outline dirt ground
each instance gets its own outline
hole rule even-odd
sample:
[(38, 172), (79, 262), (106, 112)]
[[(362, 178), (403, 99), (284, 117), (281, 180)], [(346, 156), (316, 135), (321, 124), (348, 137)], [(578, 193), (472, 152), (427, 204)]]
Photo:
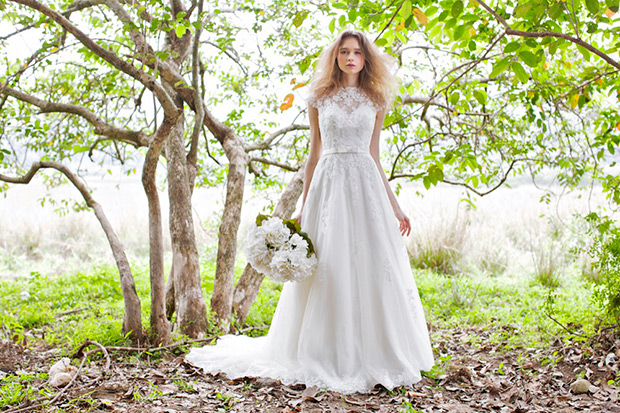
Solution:
[[(74, 382), (52, 403), (48, 402), (58, 391), (43, 397), (38, 391), (50, 386), (42, 378), (29, 384), (40, 401), (10, 405), (0, 411), (7, 412), (39, 411), (150, 412), (461, 412), (620, 412), (618, 397), (620, 342), (618, 335), (600, 335), (585, 343), (567, 343), (557, 340), (549, 348), (506, 351), (502, 343), (489, 343), (487, 331), (468, 330), (441, 331), (436, 341), (438, 370), (413, 386), (405, 386), (389, 391), (379, 385), (368, 394), (343, 395), (301, 385), (287, 386), (277, 381), (260, 378), (229, 380), (223, 375), (206, 375), (200, 370), (184, 362), (182, 353), (167, 352), (154, 359), (143, 353), (139, 356), (127, 352), (111, 351), (109, 370), (105, 373), (106, 359), (99, 353), (86, 363)], [(26, 349), (6, 340), (0, 343), (0, 379), (22, 374), (47, 372), (50, 365), (60, 358), (56, 349), (33, 344)], [(584, 394), (575, 394), (569, 387), (578, 378), (588, 379), (590, 385)], [(79, 367), (82, 358), (78, 357), (72, 363)]]

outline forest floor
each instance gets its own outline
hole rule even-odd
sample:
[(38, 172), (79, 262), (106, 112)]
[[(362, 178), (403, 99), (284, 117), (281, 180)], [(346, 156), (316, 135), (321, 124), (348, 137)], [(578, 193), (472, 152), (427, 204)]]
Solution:
[[(5, 412), (44, 411), (49, 412), (275, 412), (572, 412), (577, 411), (620, 412), (618, 378), (620, 339), (617, 335), (598, 334), (586, 342), (572, 343), (558, 339), (546, 348), (518, 348), (507, 351), (505, 344), (491, 339), (489, 330), (466, 328), (433, 331), (435, 349), (438, 353), (435, 368), (415, 385), (397, 388), (390, 391), (378, 386), (371, 393), (346, 395), (300, 385), (287, 386), (273, 380), (249, 377), (232, 381), (221, 375), (206, 375), (200, 370), (184, 362), (183, 355), (186, 348), (178, 347), (169, 351), (151, 352), (110, 351), (110, 366), (106, 373), (106, 359), (96, 346), (89, 346), (91, 356), (85, 357), (79, 352), (75, 355), (74, 365), (79, 366), (81, 360), (86, 360), (75, 381), (53, 402), (49, 403), (61, 390), (50, 390), (47, 380), (48, 367), (59, 358), (59, 350), (41, 341), (24, 347), (5, 339), (0, 342), (0, 378), (3, 382), (1, 398)], [(569, 387), (577, 378), (587, 379), (591, 385), (584, 394), (575, 394)], [(18, 395), (29, 394), (25, 402), (10, 403), (11, 389)]]
[[(550, 288), (530, 277), (504, 275), (500, 276), (446, 275), (416, 269), (415, 277), (426, 312), (437, 364), (416, 385), (387, 390), (379, 386), (367, 394), (343, 394), (300, 385), (288, 386), (273, 380), (249, 378), (232, 381), (223, 376), (208, 375), (183, 361), (190, 346), (206, 343), (187, 343), (184, 337), (174, 337), (171, 347), (164, 349), (128, 349), (128, 341), (121, 333), (123, 302), (115, 269), (105, 265), (86, 272), (49, 276), (33, 272), (30, 277), (0, 281), (0, 413), (36, 411), (53, 412), (477, 412), (620, 412), (620, 336), (618, 326), (602, 319), (589, 298), (590, 286), (581, 278), (564, 276), (558, 286)], [(265, 280), (248, 318), (245, 334), (252, 336), (264, 334), (273, 316), (282, 285)], [(66, 356), (80, 372), (68, 387), (56, 388), (48, 383), (50, 367)], [(137, 289), (143, 304), (143, 324), (147, 326), (150, 306), (148, 266), (133, 264)], [(208, 301), (213, 284), (214, 263), (206, 259), (202, 264), (204, 294)], [(571, 385), (580, 379), (587, 379), (583, 394), (571, 390)], [(77, 350), (88, 341), (100, 343), (105, 352), (93, 343), (81, 352)], [(238, 265), (235, 274), (240, 275), (244, 265)]]

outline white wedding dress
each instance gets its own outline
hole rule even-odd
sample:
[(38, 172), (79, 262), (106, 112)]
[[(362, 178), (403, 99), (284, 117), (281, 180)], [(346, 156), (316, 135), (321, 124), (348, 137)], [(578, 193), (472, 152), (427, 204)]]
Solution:
[(319, 110), (319, 123), (323, 148), (308, 191), (301, 224), (314, 243), (319, 263), (316, 274), (303, 282), (285, 282), (268, 334), (258, 338), (230, 335), (222, 336), (215, 345), (192, 349), (185, 359), (208, 372), (222, 371), (230, 378), (245, 377), (271, 377), (287, 384), (301, 383), (344, 393), (368, 392), (378, 383), (389, 389), (402, 385), (409, 385), (421, 380), (420, 372), (431, 369), (434, 361), (423, 310), (409, 264), (408, 255), (377, 166), (368, 152), (377, 109), (360, 89), (350, 87), (340, 89), (334, 96), (309, 102)]

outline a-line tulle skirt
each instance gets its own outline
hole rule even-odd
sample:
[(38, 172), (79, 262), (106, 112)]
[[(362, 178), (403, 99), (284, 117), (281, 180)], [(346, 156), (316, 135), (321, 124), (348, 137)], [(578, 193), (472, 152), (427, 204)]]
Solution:
[(323, 155), (316, 166), (302, 215), (302, 229), (308, 233), (314, 243), (319, 263), (315, 275), (301, 282), (285, 282), (268, 334), (258, 338), (230, 335), (222, 336), (216, 344), (192, 349), (186, 357), (187, 361), (209, 372), (223, 372), (230, 378), (247, 377), (269, 377), (290, 385), (299, 383), (345, 393), (368, 392), (378, 383), (389, 389), (402, 385), (409, 385), (421, 380), (421, 371), (430, 370), (434, 362), (423, 310), (409, 263), (407, 252), (376, 164), (368, 153), (346, 153)]

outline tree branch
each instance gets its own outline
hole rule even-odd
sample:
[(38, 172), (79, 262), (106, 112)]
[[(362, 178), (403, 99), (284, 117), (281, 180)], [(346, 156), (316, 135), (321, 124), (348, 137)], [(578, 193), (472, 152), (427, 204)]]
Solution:
[(143, 84), (156, 95), (161, 104), (164, 109), (170, 116), (175, 118), (179, 116), (180, 110), (169, 95), (154, 77), (138, 69), (130, 63), (123, 60), (113, 52), (104, 48), (95, 42), (83, 32), (73, 25), (66, 17), (35, 0), (9, 0), (15, 3), (21, 4), (36, 10), (52, 19), (75, 37), (90, 50), (116, 68), (137, 80)]
[[(140, 54), (141, 62), (153, 70), (159, 73), (162, 77), (185, 101), (190, 102), (190, 106), (195, 110), (192, 88), (189, 88), (185, 80), (173, 65), (158, 58), (153, 49), (146, 39), (143, 34), (136, 30), (137, 25), (132, 20), (130, 16), (118, 0), (106, 0), (106, 4), (117, 16), (121, 21), (129, 25), (130, 35)], [(177, 51), (182, 56), (184, 48), (181, 44)], [(176, 36), (173, 29), (168, 36)], [(176, 8), (182, 8), (182, 4), (180, 3), (175, 5)]]
[[(440, 107), (446, 110), (453, 112), (455, 109), (436, 101), (433, 97), (429, 96), (413, 96), (407, 95), (402, 100), (403, 104), (414, 104), (428, 105)], [(461, 114), (472, 116), (491, 116), (493, 115), (488, 113), (482, 112), (461, 112)]]
[(561, 33), (547, 31), (537, 32), (526, 32), (512, 29), (506, 21), (496, 12), (483, 1), (481, 0), (476, 0), (481, 6), (494, 16), (497, 21), (505, 28), (505, 34), (509, 35), (534, 38), (545, 37), (552, 37), (564, 39), (574, 43), (588, 50), (602, 58), (605, 61), (620, 70), (620, 62), (617, 62), (608, 55), (577, 37), (575, 37)]
[(248, 152), (261, 149), (269, 149), (273, 141), (278, 137), (292, 131), (299, 130), (308, 130), (310, 126), (299, 124), (292, 124), (279, 129), (273, 133), (266, 139), (262, 142), (257, 144), (248, 145), (245, 147), (245, 151)]
[[(146, 11), (146, 7), (142, 5), (140, 1), (134, 0), (122, 0), (123, 3), (127, 5), (132, 6), (137, 9), (140, 10), (139, 17), (143, 20), (150, 23), (154, 20), (151, 14)], [(102, 0), (103, 3), (106, 0)]]
[(272, 160), (267, 159), (262, 157), (251, 157), (249, 162), (259, 162), (265, 164), (273, 165), (289, 171), (294, 172), (298, 170), (299, 166), (294, 167), (284, 163)]
[[(201, 30), (201, 25), (199, 25), (194, 35), (192, 50), (192, 83), (194, 95), (194, 102), (197, 102), (193, 129), (191, 139), (191, 144), (187, 159), (189, 164), (196, 168), (198, 145), (203, 123), (204, 113), (204, 104), (200, 92), (200, 75), (199, 71), (200, 61), (199, 49)], [(198, 0), (198, 18), (202, 14), (203, 8), (203, 0)], [(193, 171), (193, 176), (196, 176)]]
[(477, 190), (469, 185), (463, 182), (457, 182), (451, 181), (444, 179), (441, 181), (447, 184), (458, 186), (462, 186), (480, 196), (484, 196), (491, 193), (503, 185), (507, 178), (509, 174), (518, 160), (514, 159), (509, 165), (508, 169), (498, 183), (487, 191), (482, 192)]
[(541, 37), (552, 37), (565, 39), (578, 45), (588, 50), (602, 58), (603, 60), (620, 70), (620, 62), (614, 60), (608, 55), (591, 45), (578, 38), (561, 33), (545, 31), (541, 32), (527, 32), (510, 29), (506, 29), (506, 34), (515, 36), (536, 38)]
[(439, 134), (436, 133), (424, 140), (415, 142), (412, 143), (407, 145), (401, 149), (395, 158), (392, 164), (392, 168), (390, 174), (390, 176), (388, 180), (393, 180), (396, 175), (395, 176), (395, 171), (398, 161), (405, 151), (410, 148), (415, 146), (422, 145), (431, 141)]
[(95, 127), (94, 132), (98, 135), (106, 136), (110, 139), (123, 141), (138, 146), (148, 146), (150, 141), (149, 137), (143, 132), (118, 128), (105, 122), (95, 114), (84, 107), (70, 104), (56, 103), (41, 99), (36, 97), (6, 86), (2, 94), (11, 96), (21, 101), (31, 104), (40, 108), (42, 113), (51, 113), (55, 112), (66, 113), (77, 115), (83, 118)]
[[(105, 3), (105, 0), (78, 0), (71, 4), (62, 14), (63, 16), (68, 17), (72, 13), (76, 11), (80, 11), (87, 8), (101, 4)], [(6, 40), (16, 35), (35, 27), (36, 23), (31, 23), (5, 36), (0, 37), (0, 41)]]

